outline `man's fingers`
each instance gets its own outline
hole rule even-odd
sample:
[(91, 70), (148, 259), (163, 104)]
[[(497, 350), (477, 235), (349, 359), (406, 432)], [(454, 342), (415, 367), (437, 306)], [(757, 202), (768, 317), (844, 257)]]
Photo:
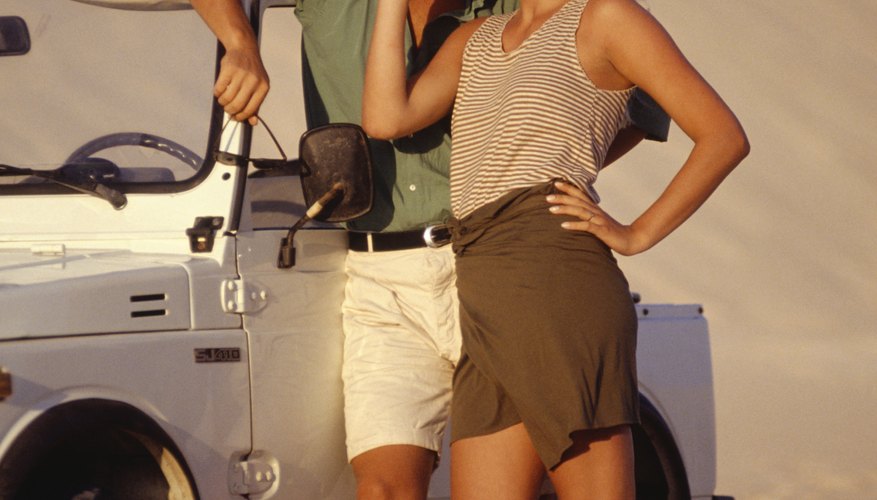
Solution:
[(226, 90), (218, 99), (219, 104), (223, 107), (224, 111), (237, 120), (241, 120), (249, 117), (249, 115), (245, 116), (241, 116), (248, 105), (252, 96), (252, 89), (241, 85), (241, 82), (233, 80), (229, 85)]
[[(268, 84), (256, 78), (235, 78), (228, 82), (227, 86), (217, 97), (219, 104), (223, 107), (224, 111), (236, 120), (240, 121), (247, 120), (256, 115), (268, 92)], [(217, 90), (220, 84), (217, 83)]]
[[(243, 103), (243, 107), (239, 110), (234, 118), (241, 121), (250, 119), (254, 117), (258, 114), (258, 111), (268, 92), (268, 85), (260, 85), (256, 84)], [(253, 124), (253, 119), (249, 121)], [(240, 93), (245, 94), (245, 92)]]
[(226, 91), (228, 87), (231, 82), (231, 77), (225, 71), (221, 71), (216, 81), (213, 89), (214, 97), (218, 98)]
[(226, 82), (225, 87), (217, 96), (218, 103), (228, 112), (230, 112), (228, 106), (237, 99), (240, 88), (240, 81), (235, 79), (231, 79)]
[(240, 121), (248, 120), (256, 115), (269, 90), (268, 78), (260, 67), (253, 69), (250, 60), (229, 52), (222, 60), (220, 71), (214, 86), (214, 94), (221, 107), (234, 119)]

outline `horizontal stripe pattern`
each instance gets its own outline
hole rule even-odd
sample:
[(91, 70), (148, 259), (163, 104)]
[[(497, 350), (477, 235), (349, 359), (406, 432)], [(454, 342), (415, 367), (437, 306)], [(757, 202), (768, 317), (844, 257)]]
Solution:
[(575, 39), (581, 15), (588, 0), (571, 0), (514, 50), (507, 53), (502, 50), (502, 32), (514, 13), (491, 17), (472, 35), (466, 46), (452, 120), (451, 199), (454, 215), (459, 218), (513, 189), (541, 183), (556, 177), (563, 177), (589, 192), (616, 132), (628, 124), (627, 102), (634, 90), (610, 91), (598, 89), (586, 75), (579, 61)]

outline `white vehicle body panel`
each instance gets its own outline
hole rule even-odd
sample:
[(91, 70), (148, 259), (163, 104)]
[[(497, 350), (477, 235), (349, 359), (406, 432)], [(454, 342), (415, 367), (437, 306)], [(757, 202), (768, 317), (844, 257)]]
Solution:
[[(0, 291), (0, 300), (6, 309), (2, 336), (10, 338), (87, 334), (94, 333), (186, 329), (190, 328), (190, 308), (188, 275), (181, 266), (146, 264), (126, 259), (113, 259), (117, 252), (45, 257), (42, 262), (31, 264), (7, 254), (5, 259), (15, 271), (4, 273), (4, 284)], [(52, 312), (37, 323), (33, 319), (38, 313), (37, 308)], [(141, 296), (161, 295), (160, 299), (141, 302), (135, 301)], [(132, 294), (132, 283), (136, 283), (138, 292)], [(157, 309), (160, 314), (150, 314)]]
[(638, 305), (639, 319), (637, 362), (640, 391), (661, 413), (675, 438), (687, 470), (692, 496), (711, 496), (716, 484), (715, 438), (712, 369), (707, 325), (698, 305)]
[(124, 402), (137, 408), (156, 420), (184, 451), (203, 498), (238, 498), (228, 493), (225, 470), (232, 454), (250, 449), (249, 408), (240, 402), (249, 400), (249, 383), (246, 363), (198, 365), (192, 362), (193, 348), (216, 347), (240, 347), (245, 353), (247, 348), (244, 333), (239, 330), (214, 330), (207, 332), (185, 331), (8, 341), (2, 342), (0, 362), (14, 377), (14, 395), (0, 404), (0, 456), (4, 455), (11, 444), (32, 421), (45, 412), (63, 403), (94, 398)]
[(253, 449), (267, 450), (282, 463), (278, 480), (282, 498), (348, 498), (355, 489), (352, 473), (347, 464), (344, 434), (341, 373), (342, 345), (340, 306), (346, 279), (343, 269), (347, 235), (341, 230), (314, 230), (297, 235), (296, 267), (290, 273), (276, 270), (277, 244), (286, 231), (267, 231), (242, 234), (240, 238), (241, 275), (245, 281), (256, 282), (269, 293), (269, 305), (260, 311), (244, 315), (244, 327), (251, 338), (252, 373)]

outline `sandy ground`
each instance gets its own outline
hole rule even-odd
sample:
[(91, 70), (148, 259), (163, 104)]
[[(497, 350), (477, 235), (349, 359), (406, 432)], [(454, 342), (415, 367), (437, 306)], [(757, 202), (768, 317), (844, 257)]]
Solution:
[[(863, 0), (840, 2), (777, 0), (772, 2), (703, 0), (692, 2), (652, 0), (647, 3), (693, 63), (734, 109), (749, 134), (753, 152), (699, 213), (668, 240), (644, 255), (620, 260), (633, 285), (647, 302), (702, 302), (712, 330), (719, 450), (718, 493), (733, 494), (739, 499), (841, 499), (877, 497), (877, 431), (872, 423), (877, 410), (877, 235), (877, 151), (871, 136), (877, 125), (877, 29), (877, 3)], [(668, 145), (646, 144), (604, 173), (598, 185), (608, 210), (624, 220), (633, 218), (652, 201), (679, 166), (691, 142), (675, 127)]]

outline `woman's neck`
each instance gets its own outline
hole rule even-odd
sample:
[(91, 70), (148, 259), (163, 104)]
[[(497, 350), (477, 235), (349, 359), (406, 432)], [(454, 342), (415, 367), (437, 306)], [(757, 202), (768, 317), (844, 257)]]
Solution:
[(562, 7), (562, 6), (570, 0), (520, 0), (518, 12), (519, 21), (523, 24), (529, 24), (533, 22), (541, 23), (545, 18), (549, 17)]

